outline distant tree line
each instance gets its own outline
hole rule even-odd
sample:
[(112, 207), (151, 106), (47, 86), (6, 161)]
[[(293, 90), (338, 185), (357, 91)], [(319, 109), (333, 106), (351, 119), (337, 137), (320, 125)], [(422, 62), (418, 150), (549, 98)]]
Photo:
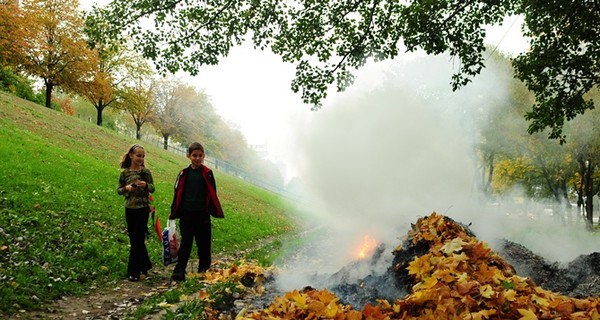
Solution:
[[(524, 116), (536, 99), (535, 94), (529, 91), (523, 82), (512, 77), (513, 68), (510, 59), (496, 52), (487, 63), (495, 67), (496, 77), (508, 84), (509, 101), (496, 101), (485, 95), (472, 97), (475, 103), (481, 105), (479, 112), (471, 115), (471, 121), (481, 124), (476, 135), (479, 170), (479, 185), (481, 190), (492, 198), (510, 194), (517, 188), (527, 198), (559, 204), (553, 208), (560, 219), (567, 219), (575, 216), (584, 217), (591, 227), (594, 213), (593, 197), (598, 195), (600, 188), (600, 173), (597, 169), (600, 157), (600, 110), (593, 109), (564, 124), (563, 132), (569, 139), (565, 142), (548, 138), (549, 129), (531, 134), (527, 133), (528, 123)], [(593, 89), (584, 97), (596, 103), (600, 103), (600, 90)]]

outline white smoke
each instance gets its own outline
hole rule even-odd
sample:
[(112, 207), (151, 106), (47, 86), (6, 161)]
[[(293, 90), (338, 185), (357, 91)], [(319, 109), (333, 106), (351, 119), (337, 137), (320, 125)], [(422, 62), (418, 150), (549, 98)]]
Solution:
[[(553, 261), (571, 259), (586, 249), (578, 242), (568, 247), (568, 256), (562, 250), (547, 245), (560, 229), (566, 235), (566, 228), (553, 228), (551, 233), (546, 233), (541, 229), (531, 236), (526, 236), (530, 220), (514, 218), (486, 204), (478, 193), (476, 177), (477, 169), (474, 144), (478, 128), (488, 111), (506, 101), (509, 74), (490, 66), (470, 84), (455, 93), (451, 91), (450, 81), (453, 70), (452, 61), (446, 56), (429, 56), (402, 63), (397, 63), (378, 78), (370, 78), (370, 83), (358, 83), (303, 121), (299, 116), (292, 122), (297, 133), (296, 168), (310, 195), (311, 204), (327, 236), (305, 252), (297, 265), (287, 262), (286, 266), (290, 272), (284, 273), (279, 280), (284, 290), (310, 285), (318, 287), (319, 283), (311, 283), (310, 274), (334, 272), (355, 259), (364, 235), (368, 234), (391, 249), (401, 243), (400, 239), (418, 218), (435, 212), (446, 215), (465, 224), (469, 224), (480, 240), (491, 242), (498, 238), (511, 238)], [(559, 236), (562, 244), (567, 244), (569, 236)]]

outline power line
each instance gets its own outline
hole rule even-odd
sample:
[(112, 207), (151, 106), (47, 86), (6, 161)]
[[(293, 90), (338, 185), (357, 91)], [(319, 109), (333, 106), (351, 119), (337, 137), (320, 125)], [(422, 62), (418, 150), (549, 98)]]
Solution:
[(496, 46), (485, 60), (484, 62), (486, 61), (495, 53), (499, 46), (505, 38), (514, 25), (518, 19), (518, 16), (515, 16), (515, 17), (508, 29), (506, 30), (504, 34), (498, 42)]

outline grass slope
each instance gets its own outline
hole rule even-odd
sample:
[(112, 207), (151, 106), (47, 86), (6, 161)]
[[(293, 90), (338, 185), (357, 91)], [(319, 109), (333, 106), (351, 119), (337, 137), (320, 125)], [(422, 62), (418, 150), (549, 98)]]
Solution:
[[(0, 92), (0, 244), (0, 314), (9, 314), (19, 309), (34, 310), (63, 295), (82, 294), (94, 287), (105, 286), (123, 279), (125, 275), (128, 247), (122, 197), (116, 193), (120, 159), (135, 140), (106, 129)], [(219, 194), (225, 213), (225, 219), (213, 219), (213, 251), (217, 254), (229, 254), (253, 247), (262, 239), (281, 235), (295, 231), (294, 215), (289, 213), (289, 207), (278, 196), (226, 174), (215, 172)], [(186, 158), (143, 143), (146, 149), (147, 166), (152, 170), (156, 186), (155, 207), (164, 228), (173, 194), (172, 186), (177, 173), (189, 163)], [(161, 266), (161, 245), (153, 232), (147, 242), (152, 261), (157, 268)]]

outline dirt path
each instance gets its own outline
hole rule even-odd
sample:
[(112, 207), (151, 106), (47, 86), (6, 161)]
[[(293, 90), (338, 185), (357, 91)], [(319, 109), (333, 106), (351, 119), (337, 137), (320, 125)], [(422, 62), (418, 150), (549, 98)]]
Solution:
[(154, 295), (160, 294), (177, 286), (170, 278), (172, 267), (164, 267), (160, 266), (154, 268), (150, 273), (148, 278), (135, 282), (131, 282), (126, 279), (110, 284), (103, 288), (94, 290), (89, 295), (66, 297), (56, 301), (44, 311), (36, 311), (19, 313), (14, 315), (13, 318), (20, 319), (48, 319), (52, 320), (59, 319), (89, 320), (94, 319), (122, 319), (126, 313), (137, 307), (146, 299)]
[[(170, 279), (174, 265), (167, 266), (157, 265), (150, 272), (149, 277), (138, 282), (131, 282), (124, 278), (113, 283), (105, 284), (102, 288), (98, 288), (85, 295), (65, 297), (54, 302), (41, 311), (28, 311), (12, 315), (9, 319), (38, 319), (57, 320), (61, 319), (78, 320), (123, 319), (125, 315), (139, 306), (148, 298), (176, 288), (178, 284)], [(278, 237), (272, 237), (261, 239), (250, 248), (239, 251), (232, 255), (226, 255), (218, 254), (213, 257), (213, 267), (220, 268), (240, 259), (250, 252), (274, 241)], [(186, 270), (191, 271), (197, 269), (198, 259), (190, 259)], [(158, 319), (157, 314), (144, 319)], [(311, 231), (306, 231), (300, 234), (303, 234)]]
[[(133, 310), (143, 303), (149, 297), (160, 294), (177, 287), (179, 285), (170, 279), (174, 265), (166, 266), (158, 265), (151, 270), (148, 278), (135, 282), (131, 282), (124, 278), (114, 283), (105, 285), (92, 291), (88, 295), (64, 297), (56, 301), (41, 311), (30, 311), (14, 314), (9, 318), (13, 319), (38, 319), (57, 320), (61, 319), (78, 320), (123, 319), (125, 314)], [(217, 255), (213, 257), (213, 267), (221, 267), (239, 259), (252, 250), (265, 245), (273, 241), (275, 237), (263, 239), (249, 249), (240, 251), (230, 256)], [(198, 259), (190, 259), (186, 270), (193, 271), (198, 266)]]

